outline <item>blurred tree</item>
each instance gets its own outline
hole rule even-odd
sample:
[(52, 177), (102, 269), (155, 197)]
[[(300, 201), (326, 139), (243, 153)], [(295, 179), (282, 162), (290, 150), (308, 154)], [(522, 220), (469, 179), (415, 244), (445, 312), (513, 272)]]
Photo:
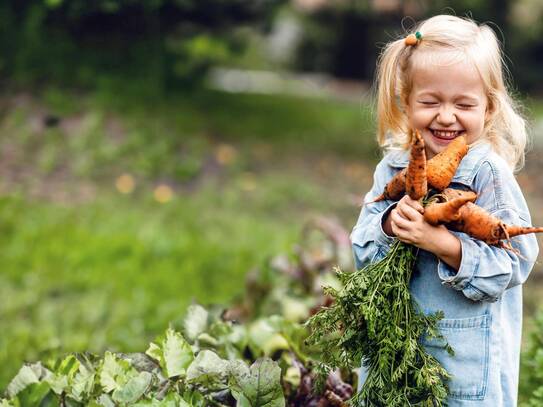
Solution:
[(294, 67), (307, 71), (320, 71), (329, 72), (341, 77), (362, 79), (369, 81), (373, 79), (376, 60), (382, 45), (405, 32), (403, 27), (408, 30), (413, 23), (437, 14), (451, 14), (470, 17), (479, 22), (490, 23), (500, 39), (509, 58), (505, 59), (517, 85), (520, 90), (542, 93), (543, 89), (539, 76), (543, 66), (543, 3), (539, 0), (447, 0), (332, 0), (328, 1), (306, 0), (293, 0), (301, 16), (304, 32), (294, 63)]
[(329, 72), (339, 77), (368, 79), (372, 78), (378, 51), (375, 44), (382, 40), (386, 25), (390, 27), (400, 19), (399, 11), (391, 13), (379, 13), (369, 0), (361, 0), (356, 2), (335, 2), (323, 3), (304, 16), (303, 21), (305, 35), (299, 47), (295, 66), (303, 70)]
[(508, 17), (510, 21), (510, 29), (507, 33), (505, 41), (506, 47), (511, 60), (511, 68), (515, 81), (521, 89), (528, 89), (539, 96), (543, 95), (543, 83), (541, 80), (541, 72), (543, 72), (543, 4), (541, 0), (519, 0), (512, 3)]
[(303, 32), (292, 67), (306, 71), (323, 71), (345, 78), (372, 79), (380, 46), (404, 31), (402, 27), (435, 14), (446, 13), (472, 17), (480, 22), (492, 22), (510, 58), (510, 69), (520, 90), (543, 93), (539, 74), (543, 67), (543, 3), (539, 0), (436, 0), (139, 0), (4, 0), (0, 5), (0, 73), (21, 83), (52, 82), (104, 87), (123, 86), (141, 87), (162, 93), (169, 89), (198, 85), (210, 66), (227, 60), (243, 50), (249, 35), (256, 30), (268, 33), (279, 6), (289, 2), (298, 11)]
[(138, 79), (164, 90), (174, 86), (189, 86), (198, 82), (210, 66), (231, 54), (243, 49), (246, 33), (240, 27), (267, 30), (277, 6), (287, 0), (94, 0), (5, 0), (0, 6), (0, 45), (2, 52), (0, 68), (3, 74), (22, 82), (34, 82), (45, 79), (63, 83), (68, 82), (93, 86), (116, 77)]

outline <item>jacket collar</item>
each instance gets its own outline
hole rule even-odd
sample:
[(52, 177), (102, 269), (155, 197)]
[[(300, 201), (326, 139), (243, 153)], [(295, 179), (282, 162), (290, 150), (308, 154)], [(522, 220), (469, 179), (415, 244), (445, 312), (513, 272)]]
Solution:
[[(471, 186), (479, 167), (492, 151), (492, 146), (485, 139), (471, 144), (468, 153), (462, 160), (451, 182), (457, 182), (467, 186)], [(402, 169), (407, 167), (409, 158), (409, 150), (392, 150), (389, 154), (389, 158), (388, 165), (397, 169)]]

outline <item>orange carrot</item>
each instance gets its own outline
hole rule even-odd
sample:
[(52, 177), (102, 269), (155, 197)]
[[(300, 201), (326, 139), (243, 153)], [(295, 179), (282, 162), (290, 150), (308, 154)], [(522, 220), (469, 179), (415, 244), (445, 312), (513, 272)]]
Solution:
[[(462, 158), (466, 155), (469, 147), (466, 142), (465, 136), (459, 136), (450, 143), (445, 150), (441, 152), (428, 161), (426, 166), (427, 180), (428, 185), (438, 191), (444, 190), (450, 183)], [(383, 193), (373, 200), (366, 203), (372, 203), (387, 200), (399, 200), (405, 192), (406, 174), (408, 169), (401, 169), (389, 182), (385, 187)]]
[(452, 188), (446, 188), (439, 194), (435, 196), (439, 197), (445, 201), (449, 201), (456, 198), (460, 198), (469, 197), (476, 193), (470, 190), (464, 190)]
[(435, 226), (436, 225), (458, 221), (460, 217), (459, 209), (468, 202), (474, 202), (477, 196), (474, 192), (468, 191), (462, 196), (456, 197), (448, 201), (441, 203), (432, 203), (426, 206), (424, 210), (424, 217), (427, 222)]
[(409, 164), (408, 164), (405, 182), (406, 191), (411, 199), (418, 200), (424, 197), (427, 193), (427, 182), (426, 159), (424, 141), (419, 132), (417, 130), (412, 134), (413, 142), (411, 148)]
[(443, 191), (451, 182), (462, 159), (467, 153), (469, 148), (467, 144), (465, 136), (459, 136), (450, 143), (445, 150), (438, 154), (428, 161), (427, 175), (429, 185), (439, 191)]
[(490, 214), (483, 208), (471, 202), (467, 202), (466, 204), (459, 208), (459, 220), (450, 224), (452, 229), (465, 233), (488, 244), (499, 245), (501, 240), (508, 240), (512, 237), (524, 234), (543, 232), (543, 228), (539, 227), (525, 227), (505, 224), (498, 218)]
[(446, 201), (441, 203), (431, 203), (425, 207), (424, 217), (427, 222), (434, 225), (445, 224), (453, 230), (463, 232), (471, 236), (488, 244), (509, 248), (512, 248), (504, 244), (502, 240), (508, 240), (512, 237), (525, 234), (543, 232), (543, 228), (539, 227), (525, 227), (505, 224), (503, 221), (487, 212), (485, 209), (473, 203), (477, 196), (474, 192), (458, 190), (447, 188), (437, 197)]
[(367, 204), (378, 202), (385, 200), (398, 200), (405, 194), (405, 189), (407, 169), (405, 167), (395, 175), (386, 185), (384, 189), (383, 193), (373, 200), (366, 203)]

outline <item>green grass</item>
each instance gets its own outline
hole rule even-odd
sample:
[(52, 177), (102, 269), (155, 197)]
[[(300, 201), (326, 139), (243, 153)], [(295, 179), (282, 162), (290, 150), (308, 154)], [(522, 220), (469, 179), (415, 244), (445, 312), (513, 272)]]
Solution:
[(159, 98), (138, 93), (119, 96), (123, 90), (109, 90), (81, 100), (81, 95), (64, 93), (60, 97), (57, 90), (49, 89), (43, 97), (53, 111), (73, 113), (73, 106), (90, 107), (94, 110), (121, 114), (129, 126), (145, 134), (148, 147), (165, 137), (174, 137), (181, 140), (197, 137), (212, 140), (233, 141), (244, 144), (268, 143), (278, 148), (289, 148), (299, 151), (346, 153), (348, 157), (373, 156), (375, 149), (373, 120), (370, 106), (365, 102), (356, 103), (278, 95), (232, 94), (217, 91), (203, 90), (185, 94), (175, 94)]
[[(170, 322), (178, 323), (187, 304), (194, 300), (225, 305), (244, 291), (244, 274), (273, 255), (291, 252), (306, 218), (315, 212), (329, 213), (342, 217), (347, 225), (353, 223), (359, 209), (348, 203), (347, 193), (361, 193), (367, 186), (364, 179), (345, 177), (345, 166), (336, 156), (341, 150), (351, 157), (370, 154), (363, 143), (373, 144), (369, 136), (358, 143), (365, 118), (357, 105), (284, 97), (238, 96), (208, 92), (149, 102), (106, 94), (82, 95), (52, 88), (3, 112), (0, 128), (0, 146), (10, 152), (5, 179), (8, 185), (0, 201), (0, 299), (0, 388), (4, 388), (24, 361), (33, 361), (73, 351), (140, 350)], [(137, 187), (131, 195), (123, 195), (114, 190), (114, 180), (122, 173), (133, 174)], [(152, 198), (152, 190), (159, 182), (172, 186), (175, 196), (168, 204), (160, 204)], [(45, 112), (61, 117), (60, 126), (36, 130)], [(216, 163), (217, 148), (227, 143), (235, 153), (227, 163)], [(88, 196), (79, 196), (78, 186), (90, 183), (96, 189)], [(35, 186), (43, 186), (40, 200), (30, 197)]]
[[(9, 147), (20, 166), (19, 171), (32, 172), (34, 177), (62, 175), (81, 180), (89, 179), (99, 182), (110, 182), (112, 176), (127, 172), (139, 178), (166, 181), (172, 183), (188, 183), (201, 176), (205, 176), (217, 147), (225, 143), (233, 145), (237, 151), (236, 158), (225, 170), (231, 174), (266, 167), (283, 167), (286, 161), (313, 162), (324, 156), (341, 156), (343, 160), (374, 163), (379, 156), (374, 139), (370, 111), (367, 105), (283, 96), (238, 95), (209, 91), (173, 95), (166, 99), (146, 98), (138, 92), (134, 95), (109, 93), (82, 94), (49, 88), (36, 97), (5, 112), (0, 128), (0, 145)], [(46, 127), (42, 124), (45, 113), (61, 118), (58, 126)]]
[[(315, 187), (295, 188), (301, 180), (272, 177), (262, 180), (257, 192), (242, 192), (236, 182), (219, 186), (211, 182), (189, 198), (180, 193), (164, 205), (151, 199), (151, 191), (142, 187), (137, 193), (127, 196), (106, 190), (94, 201), (76, 207), (33, 201), (14, 196), (3, 197), (0, 201), (1, 250), (0, 303), (0, 388), (4, 388), (24, 360), (36, 360), (70, 351), (88, 350), (97, 352), (106, 348), (127, 351), (141, 350), (153, 336), (163, 331), (170, 321), (179, 321), (185, 308), (193, 299), (206, 304), (213, 303), (228, 304), (237, 295), (243, 294), (245, 273), (271, 256), (283, 252), (291, 252), (292, 245), (299, 240), (299, 228), (307, 212), (292, 209), (309, 207), (324, 192)], [(290, 198), (278, 199), (282, 195)]]
[[(276, 253), (291, 253), (305, 219), (315, 212), (338, 216), (348, 229), (356, 220), (359, 210), (352, 200), (367, 190), (377, 158), (370, 115), (367, 105), (281, 96), (236, 95), (207, 91), (159, 99), (116, 89), (91, 95), (51, 88), (0, 111), (0, 152), (5, 152), (0, 181), (0, 271), (0, 389), (4, 388), (24, 360), (32, 361), (73, 351), (140, 350), (171, 321), (178, 324), (186, 305), (192, 301), (227, 304), (244, 290), (245, 273)], [(121, 195), (114, 188), (115, 178), (122, 173), (133, 174), (137, 185), (133, 194)], [(160, 182), (172, 186), (175, 196), (168, 204), (160, 204), (152, 198), (152, 189)], [(36, 131), (44, 112), (60, 116), (60, 126)], [(225, 164), (216, 163), (217, 150), (228, 143), (236, 154)], [(79, 185), (94, 185), (89, 196), (80, 196)], [(528, 304), (540, 297), (538, 289), (528, 292)], [(37, 197), (33, 190), (42, 187)]]

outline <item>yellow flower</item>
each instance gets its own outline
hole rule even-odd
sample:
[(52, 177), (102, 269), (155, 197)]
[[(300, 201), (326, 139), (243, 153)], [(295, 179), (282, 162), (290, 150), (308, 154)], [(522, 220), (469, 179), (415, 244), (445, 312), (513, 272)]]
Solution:
[(173, 195), (173, 190), (167, 185), (160, 185), (155, 188), (154, 193), (154, 197), (157, 202), (162, 203), (166, 203), (170, 201), (172, 199)]
[(117, 178), (115, 184), (118, 191), (124, 194), (127, 194), (132, 193), (135, 187), (135, 181), (133, 177), (131, 175), (127, 174), (123, 174)]
[(217, 162), (222, 165), (227, 165), (232, 163), (235, 159), (237, 155), (237, 150), (233, 146), (226, 144), (220, 144), (215, 151), (215, 157)]

